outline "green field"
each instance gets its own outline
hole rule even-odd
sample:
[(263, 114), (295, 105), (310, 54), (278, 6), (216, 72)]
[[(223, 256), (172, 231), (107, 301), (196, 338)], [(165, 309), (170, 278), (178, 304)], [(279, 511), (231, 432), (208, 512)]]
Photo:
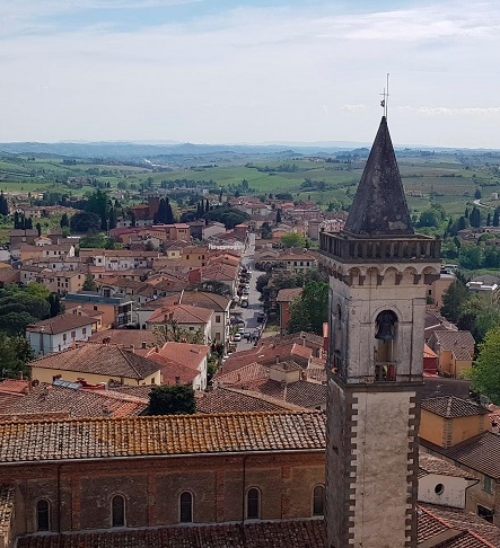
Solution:
[[(176, 163), (191, 167), (158, 171), (147, 165), (131, 165), (118, 161), (92, 163), (88, 160), (75, 160), (8, 155), (0, 156), (0, 187), (5, 193), (58, 191), (77, 196), (93, 191), (96, 186), (113, 189), (119, 188), (126, 196), (125, 201), (139, 201), (141, 188), (144, 194), (160, 189), (162, 182), (188, 180), (193, 185), (221, 188), (234, 194), (245, 179), (255, 195), (267, 195), (282, 192), (290, 193), (294, 200), (311, 200), (326, 208), (330, 202), (346, 205), (350, 203), (364, 166), (364, 160), (356, 156), (345, 160), (345, 153), (339, 154), (337, 159), (333, 153), (329, 159), (317, 157), (309, 158), (300, 157), (283, 159), (273, 158), (267, 161), (260, 155), (229, 158), (221, 165), (214, 165), (201, 156), (186, 158)], [(480, 189), (483, 198), (493, 208), (498, 205), (496, 200), (490, 201), (492, 192), (500, 192), (500, 174), (498, 163), (477, 153), (469, 157), (447, 153), (420, 154), (415, 151), (398, 152), (398, 161), (409, 204), (415, 214), (427, 208), (432, 201), (440, 203), (450, 216), (462, 213), (467, 203), (473, 202), (475, 190)]]

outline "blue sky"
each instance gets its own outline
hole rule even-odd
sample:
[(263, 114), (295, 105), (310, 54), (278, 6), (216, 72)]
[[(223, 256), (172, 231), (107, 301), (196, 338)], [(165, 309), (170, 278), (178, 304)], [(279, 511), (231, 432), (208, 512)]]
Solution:
[(389, 121), (394, 141), (399, 144), (500, 149), (500, 69), (497, 53), (500, 49), (500, 2), (488, 1), (329, 0), (87, 0), (0, 0), (0, 72), (0, 141), (123, 140), (172, 140), (202, 143), (355, 141), (370, 142), (382, 113), (379, 102), (387, 71), (390, 75)]

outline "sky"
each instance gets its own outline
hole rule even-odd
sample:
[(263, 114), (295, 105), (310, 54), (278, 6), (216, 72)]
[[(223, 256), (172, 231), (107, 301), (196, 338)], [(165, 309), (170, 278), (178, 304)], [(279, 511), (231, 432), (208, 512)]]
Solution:
[(0, 142), (25, 141), (172, 141), (216, 144), (292, 142), (372, 141), (383, 111), (379, 104), (390, 72), (388, 119), (394, 144), (500, 149), (500, 3), (496, 0), (376, 0), (0, 0)]

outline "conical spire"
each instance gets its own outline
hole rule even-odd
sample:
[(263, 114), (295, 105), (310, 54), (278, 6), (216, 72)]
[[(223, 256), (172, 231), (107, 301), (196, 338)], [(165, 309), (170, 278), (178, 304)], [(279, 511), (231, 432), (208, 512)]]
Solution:
[(372, 147), (347, 219), (344, 230), (359, 236), (370, 237), (410, 235), (414, 233), (401, 179), (385, 116), (382, 119)]

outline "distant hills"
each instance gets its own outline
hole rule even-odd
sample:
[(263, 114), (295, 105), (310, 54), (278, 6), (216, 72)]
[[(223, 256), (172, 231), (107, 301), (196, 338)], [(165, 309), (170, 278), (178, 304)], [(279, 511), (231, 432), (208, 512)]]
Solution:
[[(41, 143), (37, 142), (22, 142), (0, 143), (0, 153), (9, 154), (28, 154), (78, 158), (127, 159), (138, 160), (164, 157), (210, 155), (255, 155), (284, 154), (288, 156), (295, 154), (299, 155), (330, 154), (340, 151), (352, 150), (371, 147), (371, 143), (335, 141), (331, 142), (288, 142), (252, 144), (248, 143), (226, 144), (204, 144), (182, 143), (171, 141), (151, 141), (129, 142), (125, 141), (105, 142), (93, 142), (77, 141), (73, 142)], [(460, 150), (413, 145), (396, 147), (400, 150), (404, 148), (416, 150), (431, 150), (449, 152)]]
[(299, 154), (330, 153), (341, 150), (349, 150), (369, 146), (368, 143), (333, 142), (329, 143), (280, 143), (215, 145), (205, 144), (179, 143), (171, 141), (161, 142), (67, 142), (50, 143), (28, 142), (0, 143), (0, 153), (15, 154), (25, 154), (63, 156), (81, 158), (116, 158), (139, 159), (166, 156), (208, 154), (271, 154), (281, 152), (295, 152)]

